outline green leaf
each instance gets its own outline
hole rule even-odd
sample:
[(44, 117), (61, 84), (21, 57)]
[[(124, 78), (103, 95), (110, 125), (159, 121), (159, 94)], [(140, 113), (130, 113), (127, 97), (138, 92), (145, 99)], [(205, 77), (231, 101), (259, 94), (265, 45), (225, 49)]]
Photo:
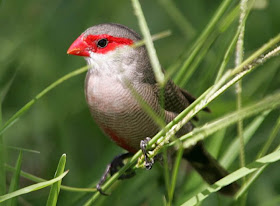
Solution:
[[(8, 81), (3, 83), (3, 85), (1, 81), (0, 88), (0, 126), (2, 127), (3, 124), (2, 119), (2, 103), (4, 100), (14, 80), (16, 73), (17, 70), (13, 71), (14, 70), (10, 71), (9, 69), (8, 73), (6, 70), (2, 77), (0, 78), (3, 79), (9, 79)], [(6, 173), (4, 165), (6, 161), (5, 160), (5, 155), (6, 149), (4, 144), (3, 135), (0, 134), (0, 195), (2, 195), (6, 193)], [(13, 74), (11, 78), (9, 77), (11, 73)], [(5, 77), (6, 77), (7, 75), (7, 78), (2, 78)]]
[(4, 145), (0, 143), (0, 147), (1, 145), (4, 149), (5, 148), (18, 151), (32, 153), (40, 154), (40, 151), (30, 149), (19, 147), (12, 146)]
[[(280, 106), (280, 92), (273, 94), (256, 103), (250, 106), (245, 107), (240, 110), (237, 111), (227, 115), (223, 117), (204, 125), (203, 127), (194, 129), (192, 132), (186, 134), (181, 137), (180, 138), (181, 141), (186, 141), (183, 143), (185, 148), (187, 148), (199, 141), (204, 139), (215, 132), (230, 125), (235, 123), (240, 119), (244, 119), (260, 112), (271, 109), (276, 108)], [(174, 144), (175, 143), (170, 143), (170, 145)]]
[[(60, 191), (61, 181), (62, 180), (59, 180), (51, 186), (51, 188), (47, 202), (46, 206), (55, 206), (57, 203), (58, 196)], [(63, 154), (61, 157), (54, 177), (56, 178), (62, 174), (63, 174), (65, 168), (66, 160), (66, 154)]]
[(191, 24), (178, 8), (176, 6), (173, 0), (159, 0), (158, 1), (162, 7), (166, 10), (167, 13), (185, 36), (187, 39), (191, 39), (196, 33), (195, 29), (194, 28)]
[[(238, 156), (239, 146), (239, 140), (238, 138), (234, 138), (234, 139), (230, 145), (228, 149), (227, 147), (225, 154), (223, 154), (221, 159), (220, 162), (225, 168), (228, 168), (236, 158)], [(245, 128), (244, 133), (244, 140), (245, 146), (248, 141), (249, 141), (266, 117), (270, 112), (270, 111), (271, 110), (263, 112), (261, 115), (258, 116)]]
[(203, 200), (205, 199), (211, 194), (218, 191), (223, 187), (232, 183), (243, 177), (256, 171), (262, 167), (274, 162), (280, 160), (280, 150), (271, 153), (251, 163), (246, 166), (241, 168), (221, 179), (215, 183), (193, 197), (184, 203), (183, 206), (193, 206), (199, 203)]
[[(280, 129), (280, 116), (279, 116), (270, 135), (262, 149), (259, 153), (257, 157), (258, 158), (264, 155), (267, 151), (271, 145), (276, 136)], [(264, 170), (265, 169), (267, 165), (265, 165), (252, 175), (242, 186), (236, 195), (236, 198), (240, 198), (239, 197), (244, 195), (253, 182), (257, 179)], [(276, 149), (277, 151), (280, 147), (280, 144)]]
[(172, 202), (174, 194), (176, 183), (177, 178), (179, 169), (180, 163), (181, 162), (184, 150), (182, 145), (181, 142), (178, 145), (179, 149), (178, 149), (175, 161), (173, 168), (171, 180), (171, 186), (168, 192), (168, 200), (167, 205), (170, 206), (172, 205)]
[(56, 178), (52, 179), (48, 181), (43, 182), (31, 185), (24, 188), (18, 190), (14, 192), (9, 193), (5, 195), (0, 196), (0, 203), (12, 198), (15, 197), (25, 194), (30, 193), (34, 191), (36, 191), (51, 185), (60, 180), (69, 172), (67, 171), (63, 173), (63, 174)]
[(220, 150), (222, 146), (223, 140), (225, 139), (226, 129), (225, 127), (224, 129), (222, 129), (215, 133), (213, 137), (209, 139), (208, 146), (207, 144), (207, 149), (211, 154), (213, 157), (217, 158), (219, 154)]
[[(16, 170), (11, 180), (9, 191), (9, 193), (13, 192), (17, 190), (19, 186), (19, 181), (21, 168), (22, 162), (22, 152), (20, 151), (16, 164)], [(17, 205), (17, 201), (16, 197), (11, 199), (10, 199), (7, 204), (7, 206), (15, 206)]]
[[(72, 187), (63, 185), (62, 184), (60, 188), (67, 191), (76, 192), (84, 193), (87, 192), (96, 192), (96, 188), (91, 188), (93, 187), (97, 184), (95, 183), (95, 184), (88, 187), (89, 188), (84, 188)], [(23, 171), (22, 170), (20, 174), (22, 177), (35, 182), (42, 182), (47, 181), (47, 180), (36, 176), (26, 172)], [(16, 169), (15, 168), (11, 166), (6, 164), (5, 166), (6, 170), (11, 172), (15, 172)]]
[(177, 74), (174, 81), (177, 83), (181, 85), (182, 83), (182, 79), (185, 75), (190, 64), (194, 59), (197, 55), (199, 51), (202, 47), (211, 33), (214, 29), (217, 23), (225, 12), (229, 6), (231, 4), (232, 0), (224, 0), (219, 7), (207, 25), (204, 30), (192, 46), (189, 53), (188, 57), (183, 64), (183, 66)]

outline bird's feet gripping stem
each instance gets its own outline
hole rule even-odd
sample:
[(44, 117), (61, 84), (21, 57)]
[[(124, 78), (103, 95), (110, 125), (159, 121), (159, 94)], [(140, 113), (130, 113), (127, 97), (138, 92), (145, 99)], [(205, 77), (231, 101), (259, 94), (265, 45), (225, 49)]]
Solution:
[[(115, 157), (110, 164), (108, 164), (105, 171), (97, 185), (96, 188), (100, 193), (100, 194), (108, 196), (107, 195), (109, 194), (104, 193), (101, 188), (102, 186), (105, 182), (108, 175), (114, 175), (120, 168), (124, 166), (123, 160), (132, 156), (134, 155), (131, 153), (123, 153), (125, 154), (121, 154)], [(128, 169), (124, 174), (119, 177), (119, 179), (125, 179), (133, 177), (135, 174), (136, 173), (132, 170), (130, 170)]]
[(147, 170), (150, 170), (152, 167), (154, 163), (154, 159), (149, 157), (148, 156), (147, 146), (149, 141), (152, 139), (148, 137), (145, 138), (147, 139), (141, 140), (140, 145), (140, 147), (142, 151), (145, 158), (145, 166)]

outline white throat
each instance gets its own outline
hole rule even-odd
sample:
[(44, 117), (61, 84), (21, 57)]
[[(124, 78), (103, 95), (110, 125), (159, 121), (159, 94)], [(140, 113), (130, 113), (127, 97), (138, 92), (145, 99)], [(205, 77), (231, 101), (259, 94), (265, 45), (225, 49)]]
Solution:
[(129, 80), (131, 78), (135, 75), (137, 63), (138, 56), (136, 51), (132, 48), (129, 46), (124, 46), (115, 49), (104, 54), (98, 53), (90, 52), (90, 57), (87, 57), (86, 60), (91, 67), (90, 71), (92, 74), (99, 75), (103, 76), (103, 75), (121, 80), (125, 79), (124, 78)]

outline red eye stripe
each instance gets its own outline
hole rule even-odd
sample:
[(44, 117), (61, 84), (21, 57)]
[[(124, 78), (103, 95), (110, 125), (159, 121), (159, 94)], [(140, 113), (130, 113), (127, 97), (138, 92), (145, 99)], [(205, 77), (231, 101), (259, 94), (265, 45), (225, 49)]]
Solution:
[[(117, 47), (125, 45), (131, 45), (133, 44), (133, 40), (127, 38), (117, 37), (111, 36), (106, 34), (102, 34), (100, 35), (90, 35), (86, 36), (84, 40), (89, 46), (89, 50), (96, 53), (101, 53), (103, 54), (113, 50)], [(108, 44), (106, 47), (102, 48), (98, 47), (97, 44), (98, 40), (102, 40), (100, 39), (106, 39), (108, 40)]]

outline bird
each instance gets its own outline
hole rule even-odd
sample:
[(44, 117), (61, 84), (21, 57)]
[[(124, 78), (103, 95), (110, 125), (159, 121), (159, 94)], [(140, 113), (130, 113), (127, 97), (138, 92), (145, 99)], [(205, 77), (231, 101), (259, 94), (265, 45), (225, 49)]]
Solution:
[[(84, 90), (87, 103), (92, 116), (96, 123), (107, 136), (118, 145), (129, 152), (118, 156), (107, 166), (104, 174), (97, 186), (98, 190), (103, 193), (100, 188), (105, 181), (108, 174), (114, 174), (119, 166), (123, 166), (123, 159), (135, 154), (147, 141), (162, 129), (147, 112), (143, 108), (139, 100), (135, 97), (135, 93), (160, 117), (167, 123), (171, 121), (181, 112), (196, 100), (189, 92), (179, 87), (169, 78), (163, 88), (163, 104), (161, 104), (161, 94), (160, 87), (155, 77), (145, 45), (134, 47), (132, 45), (142, 40), (141, 36), (133, 30), (123, 25), (115, 23), (103, 23), (91, 27), (87, 29), (72, 43), (67, 52), (68, 54), (80, 56), (84, 57), (89, 67), (86, 77)], [(212, 184), (229, 174), (219, 163), (217, 160), (208, 153), (204, 146), (202, 140), (190, 148), (184, 150), (183, 156), (208, 184)], [(220, 192), (225, 195), (232, 196), (237, 192), (239, 187), (237, 183), (233, 183), (221, 189)], [(193, 130), (195, 125), (189, 120), (176, 134), (176, 136), (181, 136)], [(151, 167), (152, 162), (148, 162), (146, 166)]]

